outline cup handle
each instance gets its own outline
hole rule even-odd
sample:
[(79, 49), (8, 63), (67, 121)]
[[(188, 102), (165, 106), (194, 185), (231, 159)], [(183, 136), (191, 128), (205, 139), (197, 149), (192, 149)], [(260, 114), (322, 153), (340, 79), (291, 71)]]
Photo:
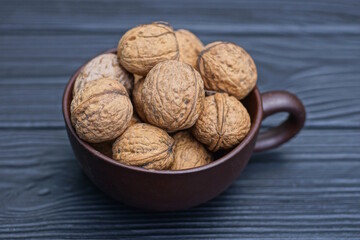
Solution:
[(295, 95), (286, 91), (270, 91), (262, 94), (263, 112), (263, 120), (269, 116), (281, 112), (289, 112), (289, 117), (285, 121), (278, 126), (269, 129), (263, 133), (259, 133), (255, 146), (254, 151), (258, 152), (274, 148), (288, 141), (296, 135), (301, 129), (304, 126), (306, 114), (304, 105), (302, 103)]

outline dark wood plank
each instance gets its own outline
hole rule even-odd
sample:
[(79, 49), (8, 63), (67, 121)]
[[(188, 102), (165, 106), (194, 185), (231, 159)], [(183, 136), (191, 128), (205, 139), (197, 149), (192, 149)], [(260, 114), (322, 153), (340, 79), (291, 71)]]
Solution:
[[(29, 4), (25, 4), (20, 0), (2, 0), (1, 29), (18, 34), (23, 34), (30, 30), (49, 31), (56, 34), (65, 29), (70, 29), (76, 32), (87, 32), (101, 28), (105, 32), (127, 28), (133, 25), (159, 20), (172, 22), (175, 27), (192, 27), (207, 32), (234, 31), (233, 27), (227, 29), (226, 26), (235, 25), (250, 33), (260, 33), (277, 31), (288, 34), (292, 32), (302, 31), (303, 27), (309, 25), (327, 25), (327, 31), (338, 32), (353, 32), (353, 28), (358, 29), (360, 21), (359, 2), (355, 0), (335, 1), (301, 1), (303, 2), (281, 0), (271, 1), (262, 0), (252, 1), (245, 0), (203, 1), (186, 0), (182, 1), (173, 1), (155, 0), (150, 2), (145, 0), (127, 0), (119, 2), (115, 0), (93, 1), (84, 1), (58, 0), (54, 1), (40, 0), (34, 0)], [(309, 29), (316, 34), (323, 32), (315, 27)], [(280, 25), (284, 28), (270, 28), (274, 25)]]
[[(258, 0), (192, 1), (136, 0), (114, 1), (34, 0), (30, 3), (19, 0), (2, 0), (0, 10), (0, 239), (32, 238), (41, 239), (110, 239), (114, 238), (203, 239), (357, 239), (360, 235), (360, 97), (359, 67), (360, 63), (360, 2), (355, 0), (337, 1), (312, 1)], [(284, 89), (296, 93), (305, 103), (308, 113), (306, 127), (296, 139), (278, 149), (255, 155), (243, 174), (224, 194), (204, 205), (184, 212), (168, 213), (150, 213), (128, 207), (110, 199), (94, 187), (77, 165), (65, 134), (61, 113), (61, 94), (72, 72), (88, 58), (108, 48), (115, 47), (121, 35), (131, 26), (157, 20), (169, 21), (175, 28), (187, 28), (193, 31), (206, 43), (218, 40), (233, 41), (247, 49), (255, 59), (259, 72), (259, 86), (262, 91)], [(272, 126), (286, 116), (279, 115), (265, 121), (264, 126)]]
[[(358, 80), (360, 60), (360, 35), (343, 37), (333, 35), (313, 37), (303, 36), (245, 36), (235, 33), (226, 37), (215, 34), (210, 36), (200, 35), (205, 42), (209, 42), (224, 38), (238, 43), (248, 49), (255, 59), (259, 72), (259, 78), (258, 85), (262, 91), (279, 89), (294, 92), (303, 100), (307, 108), (308, 116), (307, 127), (344, 127), (349, 128), (360, 127), (360, 98), (355, 97), (360, 91), (360, 84)], [(105, 37), (100, 35), (82, 36), (25, 36), (21, 38), (5, 36), (1, 38), (0, 53), (0, 127), (62, 127), (63, 123), (61, 115), (61, 96), (66, 83), (71, 74), (88, 58), (108, 48), (114, 47), (118, 39), (117, 34), (110, 34)], [(36, 42), (30, 49), (26, 42)], [(67, 47), (56, 47), (64, 43)], [(275, 124), (276, 120), (269, 122)]]
[[(218, 40), (233, 41), (247, 49), (255, 59), (259, 72), (259, 86), (262, 91), (284, 89), (296, 93), (306, 104), (308, 115), (307, 127), (329, 127), (358, 128), (360, 124), (360, 98), (353, 98), (360, 90), (360, 83), (357, 78), (360, 61), (360, 29), (359, 20), (358, 1), (309, 2), (302, 4), (295, 2), (273, 1), (227, 1), (221, 4), (213, 1), (205, 3), (188, 1), (184, 2), (144, 1), (124, 1), (120, 3), (110, 0), (104, 2), (90, 1), (84, 2), (35, 0), (31, 5), (13, 1), (4, 1), (0, 12), (0, 84), (1, 88), (0, 115), (0, 127), (63, 127), (60, 102), (63, 89), (70, 75), (87, 59), (104, 50), (115, 46), (120, 37), (128, 28), (140, 23), (156, 20), (168, 20), (176, 27), (190, 28), (206, 43)], [(265, 123), (273, 126), (280, 118), (276, 117)]]
[(360, 196), (360, 160), (360, 131), (346, 130), (341, 131), (333, 130), (305, 130), (292, 142), (276, 150), (254, 156), (242, 176), (222, 195), (206, 204), (187, 211), (172, 213), (149, 213), (127, 207), (110, 199), (94, 187), (82, 173), (74, 158), (64, 130), (33, 130), (0, 130), (0, 236), (6, 239), (13, 238), (35, 238), (40, 239), (61, 238), (104, 239), (124, 237), (133, 237), (174, 239), (195, 238), (288, 239), (354, 239), (360, 235), (360, 204), (358, 200)]

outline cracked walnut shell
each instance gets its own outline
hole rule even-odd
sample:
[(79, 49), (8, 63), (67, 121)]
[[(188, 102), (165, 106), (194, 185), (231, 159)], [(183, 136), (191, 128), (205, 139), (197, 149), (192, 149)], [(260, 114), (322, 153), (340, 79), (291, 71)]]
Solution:
[(124, 85), (124, 86), (130, 95), (133, 85), (134, 79), (132, 74), (127, 71), (120, 65), (117, 55), (112, 53), (106, 53), (100, 55), (88, 62), (79, 74), (74, 84), (73, 95), (74, 97), (88, 82), (102, 78), (111, 78), (115, 80)]
[(148, 74), (143, 84), (141, 91), (141, 100), (144, 116), (147, 121), (148, 122), (161, 128), (169, 132), (173, 132), (189, 128), (194, 125), (202, 110), (205, 96), (203, 82), (199, 73), (194, 68), (187, 64), (177, 61), (169, 60), (157, 64)]
[(198, 120), (192, 130), (193, 136), (200, 142), (206, 145), (210, 151), (214, 152), (223, 149), (229, 149), (235, 146), (241, 142), (249, 132), (251, 123), (250, 121), (250, 117), (247, 111), (240, 101), (226, 93), (218, 93), (205, 98), (204, 109)]
[(117, 52), (121, 65), (130, 72), (138, 75), (145, 76), (156, 64), (165, 60), (177, 60), (179, 57), (179, 52), (178, 45), (175, 34), (171, 26), (164, 23), (155, 22), (151, 24), (140, 25), (127, 31), (120, 40), (118, 45)]
[(205, 89), (228, 93), (240, 100), (247, 96), (250, 91), (255, 87), (257, 79), (257, 72), (255, 64), (250, 55), (242, 48), (236, 44), (225, 42), (215, 42), (206, 46), (200, 54), (198, 61), (198, 69), (204, 81)]
[(113, 145), (113, 159), (125, 164), (129, 165), (142, 167), (148, 169), (155, 169), (159, 170), (168, 169), (172, 164), (174, 160), (173, 149), (174, 143), (174, 139), (168, 135), (165, 131), (149, 124), (143, 123), (138, 123), (131, 126), (117, 139)]
[(196, 69), (197, 69), (197, 60), (199, 55), (203, 48), (204, 47), (202, 43), (194, 34), (187, 30), (183, 29), (178, 29), (180, 30), (175, 31), (175, 33), (179, 46), (179, 60), (192, 66)]
[(171, 170), (180, 170), (193, 168), (205, 165), (212, 161), (212, 156), (202, 144), (192, 137), (188, 131), (183, 131), (175, 134), (173, 137), (175, 141), (174, 152), (175, 158), (174, 162), (171, 167)]
[(124, 86), (114, 79), (105, 78), (89, 82), (78, 94), (76, 94), (71, 103), (71, 121), (79, 137), (84, 140), (91, 143), (98, 143), (112, 140), (120, 136), (129, 125), (133, 112), (133, 108), (127, 92)]

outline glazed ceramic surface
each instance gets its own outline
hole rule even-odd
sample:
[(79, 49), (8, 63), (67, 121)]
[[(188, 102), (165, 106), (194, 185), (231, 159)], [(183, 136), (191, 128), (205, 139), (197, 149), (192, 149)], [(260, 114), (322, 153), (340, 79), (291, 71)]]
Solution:
[[(77, 136), (70, 120), (70, 106), (72, 98), (72, 90), (76, 78), (82, 67), (72, 76), (66, 87), (63, 98), (63, 114), (69, 139), (77, 160), (87, 175), (96, 186), (104, 192), (114, 198), (129, 205), (145, 209), (161, 211), (178, 210), (186, 209), (203, 203), (215, 197), (228, 188), (233, 181), (239, 176), (247, 164), (253, 152), (265, 150), (278, 146), (296, 135), (303, 126), (305, 121), (305, 111), (304, 107), (297, 97), (290, 93), (283, 91), (276, 91), (265, 93), (261, 95), (257, 87), (242, 101), (251, 116), (251, 128), (249, 133), (241, 143), (230, 151), (217, 153), (215, 161), (202, 167), (178, 171), (167, 171), (148, 170), (141, 168), (122, 164), (98, 152)], [(284, 123), (259, 135), (260, 124), (263, 119), (277, 112), (289, 112), (289, 117)], [(106, 52), (116, 52), (115, 48)]]

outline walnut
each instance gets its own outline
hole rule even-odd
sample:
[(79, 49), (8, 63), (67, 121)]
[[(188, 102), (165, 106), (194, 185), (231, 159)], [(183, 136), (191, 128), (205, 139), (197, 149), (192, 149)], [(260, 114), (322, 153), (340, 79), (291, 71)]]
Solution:
[(220, 149), (229, 149), (240, 143), (246, 136), (250, 129), (250, 118), (247, 111), (240, 101), (226, 93), (218, 93), (205, 98), (204, 109), (192, 130), (193, 136), (199, 141), (207, 146), (210, 151), (216, 151)]
[(133, 85), (133, 75), (128, 72), (120, 65), (116, 54), (110, 53), (106, 53), (100, 55), (88, 62), (79, 74), (74, 84), (73, 96), (79, 92), (88, 82), (101, 78), (111, 78), (116, 80), (123, 84), (130, 95)]
[(135, 83), (144, 77), (139, 75), (133, 74), (134, 80), (134, 84), (137, 84)]
[(203, 48), (203, 45), (201, 41), (194, 34), (187, 30), (183, 29), (178, 29), (180, 30), (175, 31), (176, 36), (179, 46), (179, 60), (192, 66), (196, 69), (197, 69), (197, 60), (199, 55)]
[(131, 126), (137, 123), (141, 123), (141, 121), (137, 114), (134, 112), (133, 111), (133, 115), (130, 121), (129, 126)]
[[(114, 140), (110, 140), (112, 141), (108, 141), (99, 143), (92, 143), (90, 144), (94, 149), (110, 158), (112, 158), (112, 146), (114, 142)], [(139, 118), (135, 112), (134, 112), (129, 124), (129, 127), (137, 123), (139, 123), (141, 122)]]
[(139, 166), (148, 169), (159, 169), (157, 170), (167, 169), (171, 166), (174, 160), (173, 148), (174, 144), (174, 139), (168, 135), (165, 131), (149, 124), (143, 123), (138, 123), (131, 126), (117, 139), (113, 145), (113, 159), (128, 165)]
[(194, 68), (187, 64), (177, 61), (171, 60), (167, 60), (156, 65), (148, 74), (143, 84), (141, 91), (141, 100), (143, 111), (146, 121), (163, 129), (169, 132), (173, 132), (189, 128), (194, 125), (202, 110), (205, 96), (203, 82), (199, 73)]
[(137, 114), (143, 122), (144, 120), (145, 122), (145, 117), (144, 113), (142, 100), (141, 97), (141, 93), (143, 85), (145, 78), (143, 78), (136, 81), (136, 82), (133, 89), (132, 98), (134, 107)]
[(176, 133), (173, 137), (175, 141), (174, 150), (175, 160), (171, 167), (171, 170), (179, 170), (193, 168), (201, 166), (209, 163), (213, 160), (211, 154), (207, 151), (205, 147), (195, 139), (194, 139), (188, 131), (183, 131)]
[(171, 26), (164, 23), (155, 22), (151, 24), (140, 25), (127, 31), (119, 41), (117, 53), (119, 57), (121, 65), (131, 72), (138, 75), (145, 76), (156, 64), (165, 60), (177, 60), (179, 57), (178, 45), (175, 34)]
[(90, 81), (78, 94), (76, 94), (71, 103), (71, 121), (79, 137), (84, 140), (91, 143), (97, 143), (111, 140), (117, 138), (129, 125), (133, 112), (133, 108), (127, 92), (124, 86), (114, 79), (106, 78)]
[(247, 96), (250, 91), (255, 87), (257, 79), (257, 72), (255, 64), (250, 55), (242, 48), (233, 43), (223, 42), (214, 42), (214, 43), (207, 45), (200, 54), (198, 62), (198, 69), (204, 81), (205, 88), (208, 90), (213, 90), (221, 92), (226, 92), (240, 100)]

